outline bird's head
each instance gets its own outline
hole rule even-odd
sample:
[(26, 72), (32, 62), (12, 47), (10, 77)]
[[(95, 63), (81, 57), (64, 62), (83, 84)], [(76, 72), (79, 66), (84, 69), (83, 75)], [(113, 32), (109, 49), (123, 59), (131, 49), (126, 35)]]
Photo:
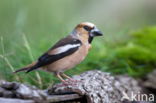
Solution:
[(102, 36), (103, 35), (101, 31), (99, 30), (98, 29), (93, 23), (87, 22), (83, 22), (77, 25), (72, 33), (72, 35), (74, 35), (78, 37), (83, 40), (88, 40), (89, 43), (91, 43), (93, 39), (93, 37), (98, 36)]

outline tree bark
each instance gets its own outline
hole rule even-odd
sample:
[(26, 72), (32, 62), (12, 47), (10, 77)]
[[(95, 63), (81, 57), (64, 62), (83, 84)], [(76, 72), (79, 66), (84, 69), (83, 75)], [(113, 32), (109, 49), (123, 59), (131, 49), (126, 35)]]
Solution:
[(0, 103), (35, 103), (35, 101), (31, 100), (26, 100), (18, 99), (6, 98), (0, 98)]

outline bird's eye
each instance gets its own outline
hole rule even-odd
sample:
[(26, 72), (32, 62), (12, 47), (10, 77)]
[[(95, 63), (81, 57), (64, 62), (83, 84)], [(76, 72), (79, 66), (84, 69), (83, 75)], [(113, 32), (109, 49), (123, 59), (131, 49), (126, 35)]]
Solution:
[(82, 27), (87, 31), (91, 31), (92, 29), (92, 28), (88, 26), (86, 26)]

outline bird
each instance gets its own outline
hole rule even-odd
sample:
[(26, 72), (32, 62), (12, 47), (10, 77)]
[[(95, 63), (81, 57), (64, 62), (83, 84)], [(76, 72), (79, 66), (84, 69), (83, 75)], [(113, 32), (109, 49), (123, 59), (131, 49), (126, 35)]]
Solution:
[(95, 36), (102, 36), (103, 34), (96, 26), (96, 25), (90, 22), (83, 22), (79, 24), (78, 24), (71, 33), (64, 38), (63, 38), (60, 40), (53, 46), (36, 60), (36, 61), (22, 68), (15, 71), (14, 73), (24, 71), (27, 73), (39, 69), (39, 70), (43, 70), (48, 72), (53, 73), (64, 83), (66, 83), (66, 82), (65, 78), (71, 80), (73, 79), (65, 74), (64, 75), (64, 71), (73, 68), (84, 60), (88, 53), (91, 48), (91, 44)]

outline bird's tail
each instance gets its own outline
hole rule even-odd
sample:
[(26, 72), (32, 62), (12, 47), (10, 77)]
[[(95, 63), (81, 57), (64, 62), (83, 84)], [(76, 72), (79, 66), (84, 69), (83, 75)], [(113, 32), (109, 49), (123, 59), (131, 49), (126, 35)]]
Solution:
[(25, 71), (27, 73), (38, 68), (37, 62), (32, 62), (34, 63), (30, 64), (27, 66), (23, 68), (19, 69), (12, 73), (15, 73)]

